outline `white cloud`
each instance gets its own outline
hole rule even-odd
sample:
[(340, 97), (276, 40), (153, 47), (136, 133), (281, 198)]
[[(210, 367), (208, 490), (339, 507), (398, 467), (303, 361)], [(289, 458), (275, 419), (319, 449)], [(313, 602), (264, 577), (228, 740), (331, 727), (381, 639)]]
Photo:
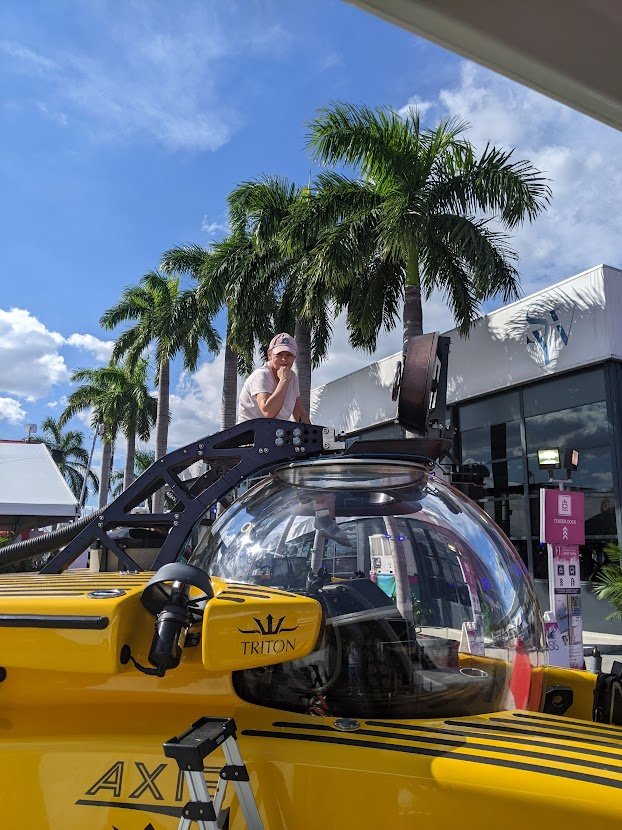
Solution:
[(553, 194), (550, 206), (532, 225), (526, 225), (515, 233), (511, 243), (520, 255), (519, 267), (525, 292), (531, 292), (602, 262), (619, 267), (622, 263), (622, 251), (619, 240), (619, 218), (622, 213), (622, 140), (620, 133), (537, 93), (469, 63), (463, 63), (459, 80), (455, 87), (441, 90), (433, 108), (427, 113), (426, 122), (435, 123), (441, 118), (452, 117), (470, 122), (466, 136), (481, 149), (488, 142), (507, 148), (515, 148), (514, 159), (527, 159), (549, 178)]
[(169, 448), (179, 447), (220, 430), (224, 354), (224, 348), (211, 363), (205, 361), (193, 375), (183, 375), (170, 399), (171, 419), (169, 430)]
[(434, 106), (433, 102), (420, 100), (419, 96), (414, 96), (409, 99), (408, 103), (397, 110), (398, 115), (404, 118), (412, 113), (418, 115), (422, 120), (427, 112)]
[(16, 425), (22, 424), (26, 421), (27, 414), (19, 402), (12, 398), (0, 397), (0, 421), (7, 421), (8, 423)]
[(83, 334), (73, 333), (64, 341), (67, 345), (90, 352), (100, 363), (108, 363), (110, 359), (114, 345), (114, 340), (108, 340), (104, 341), (89, 334)]
[(39, 73), (46, 73), (58, 70), (58, 65), (53, 61), (37, 52), (22, 45), (6, 41), (3, 41), (0, 45), (0, 51), (10, 57), (15, 59), (26, 70), (33, 70)]
[(0, 49), (9, 59), (12, 71), (34, 75), (39, 82), (36, 100), (19, 100), (20, 105), (32, 106), (64, 125), (84, 126), (96, 141), (147, 137), (172, 150), (215, 150), (226, 143), (243, 122), (243, 111), (230, 104), (227, 91), (229, 69), (233, 59), (238, 55), (267, 54), (273, 58), (289, 48), (289, 38), (280, 28), (267, 26), (259, 10), (247, 10), (242, 17), (226, 4), (187, 3), (174, 6), (133, 3), (120, 6), (111, 18), (106, 4), (90, 6), (90, 23), (99, 36), (81, 51), (75, 47), (73, 52), (55, 50), (53, 43), (35, 50), (30, 43), (3, 43)]
[(67, 404), (68, 399), (66, 395), (63, 395), (57, 400), (48, 401), (46, 405), (48, 408), (53, 409), (63, 408), (64, 409)]
[(319, 67), (321, 72), (327, 71), (344, 66), (344, 58), (342, 54), (336, 51), (331, 51), (323, 56), (320, 60)]
[(231, 229), (228, 221), (210, 221), (206, 215), (202, 220), (201, 229), (208, 236), (210, 240), (223, 237), (229, 234)]
[(58, 351), (65, 339), (59, 333), (50, 331), (36, 318), (32, 316), (28, 310), (13, 308), (7, 311), (0, 308), (0, 390), (15, 395), (21, 396), (31, 401), (44, 396), (54, 384), (68, 381), (70, 374), (63, 358)]
[(63, 111), (51, 110), (50, 108), (44, 101), (37, 101), (35, 105), (39, 112), (53, 120), (62, 127), (67, 127), (69, 122), (67, 115)]
[[(12, 308), (8, 310), (0, 309), (0, 390), (33, 401), (47, 395), (53, 386), (68, 382), (71, 374), (61, 353), (63, 346), (69, 346), (89, 352), (98, 362), (108, 363), (114, 342), (101, 340), (90, 334), (72, 334), (67, 338), (49, 329), (26, 309)], [(50, 404), (51, 408), (59, 404)]]

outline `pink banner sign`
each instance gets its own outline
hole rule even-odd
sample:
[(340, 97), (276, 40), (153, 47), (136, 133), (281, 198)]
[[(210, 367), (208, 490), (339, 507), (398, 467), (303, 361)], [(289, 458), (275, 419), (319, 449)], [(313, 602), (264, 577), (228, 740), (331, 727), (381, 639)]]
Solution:
[(540, 541), (552, 544), (571, 545), (581, 545), (585, 543), (584, 510), (584, 493), (542, 488), (540, 492), (541, 523), (540, 532)]

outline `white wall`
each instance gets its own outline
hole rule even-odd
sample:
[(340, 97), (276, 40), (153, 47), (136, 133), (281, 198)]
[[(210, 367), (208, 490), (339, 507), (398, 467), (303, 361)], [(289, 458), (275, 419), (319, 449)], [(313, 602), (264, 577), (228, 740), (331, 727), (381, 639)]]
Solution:
[[(448, 402), (452, 403), (542, 378), (614, 357), (622, 359), (622, 271), (602, 264), (482, 317), (474, 326), (468, 339), (461, 339), (455, 329), (445, 333), (451, 337), (449, 363)], [(396, 413), (396, 404), (391, 401), (391, 388), (396, 361), (401, 357), (397, 354), (311, 391), (311, 414), (313, 422), (348, 432), (392, 420)]]

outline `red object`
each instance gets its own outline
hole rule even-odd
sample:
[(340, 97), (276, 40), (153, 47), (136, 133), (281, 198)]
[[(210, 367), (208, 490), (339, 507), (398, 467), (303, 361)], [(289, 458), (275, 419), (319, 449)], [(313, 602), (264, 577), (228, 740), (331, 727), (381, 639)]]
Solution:
[(528, 655), (521, 642), (519, 641), (516, 648), (516, 653), (509, 685), (510, 693), (511, 691), (516, 709), (525, 709), (529, 708), (530, 689), (531, 683), (532, 666)]

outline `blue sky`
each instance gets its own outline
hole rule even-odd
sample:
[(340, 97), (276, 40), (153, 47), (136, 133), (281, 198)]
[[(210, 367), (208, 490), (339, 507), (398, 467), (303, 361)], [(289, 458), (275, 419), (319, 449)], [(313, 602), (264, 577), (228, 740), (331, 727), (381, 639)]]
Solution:
[[(470, 139), (481, 146), (488, 141), (517, 149), (517, 157), (527, 157), (550, 176), (554, 197), (548, 214), (515, 236), (525, 294), (602, 262), (620, 267), (619, 219), (622, 209), (622, 135), (403, 31), (340, 0), (217, 0), (129, 0), (120, 3), (109, 0), (5, 0), (0, 9), (0, 113), (3, 140), (0, 166), (2, 258), (0, 306), (0, 438), (23, 438), (25, 424), (61, 413), (73, 369), (107, 362), (112, 335), (99, 329), (98, 318), (172, 246), (189, 242), (206, 245), (226, 233), (226, 196), (239, 181), (277, 172), (304, 184), (315, 171), (305, 148), (305, 126), (318, 108), (336, 100), (404, 108), (415, 105), (430, 124), (451, 115), (471, 122)], [(175, 375), (171, 447), (218, 429), (222, 355), (206, 359), (194, 376)], [(350, 352), (341, 321), (337, 320), (331, 358), (314, 375), (318, 384), (370, 361), (369, 356)], [(452, 326), (441, 298), (433, 297), (423, 312), (427, 330)], [(399, 350), (399, 332), (382, 337), (378, 357)]]

